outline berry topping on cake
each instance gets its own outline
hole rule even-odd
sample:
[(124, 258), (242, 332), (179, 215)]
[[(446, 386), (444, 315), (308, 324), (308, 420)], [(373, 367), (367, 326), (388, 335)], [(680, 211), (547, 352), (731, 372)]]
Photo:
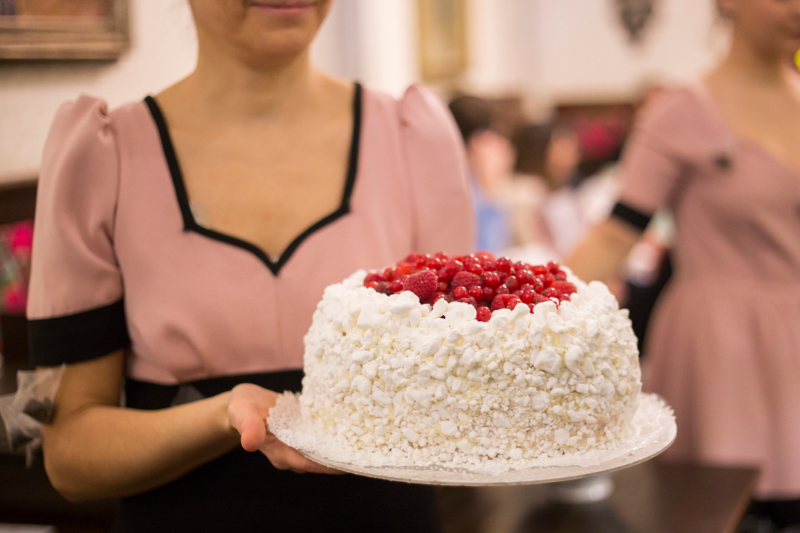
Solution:
[(403, 285), (403, 289), (412, 292), (418, 296), (420, 302), (426, 302), (433, 296), (437, 289), (438, 279), (436, 274), (431, 270), (425, 269), (411, 275), (406, 279)]
[(414, 292), (422, 303), (434, 305), (440, 299), (463, 302), (475, 306), (478, 312), (477, 321), (488, 321), (492, 311), (500, 309), (512, 309), (521, 302), (532, 308), (537, 304), (550, 301), (557, 305), (561, 301), (568, 300), (577, 290), (575, 285), (567, 281), (567, 275), (556, 262), (551, 262), (546, 265), (532, 265), (502, 257), (496, 258), (489, 252), (479, 252), (473, 255), (450, 257), (440, 252), (432, 256), (413, 253), (396, 265), (379, 272), (367, 273), (363, 285), (383, 294), (390, 295), (405, 291)]

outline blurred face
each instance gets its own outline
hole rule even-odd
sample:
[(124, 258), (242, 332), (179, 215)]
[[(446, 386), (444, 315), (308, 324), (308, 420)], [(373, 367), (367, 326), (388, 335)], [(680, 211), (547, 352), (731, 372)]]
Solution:
[(565, 185), (573, 175), (580, 161), (581, 155), (580, 147), (577, 135), (570, 130), (557, 130), (553, 135), (547, 154), (547, 170), (554, 189), (560, 188)]
[(736, 33), (757, 48), (760, 52), (785, 56), (793, 56), (800, 47), (800, 0), (718, 0), (719, 5), (724, 13), (730, 17), (734, 22)]
[(197, 28), (201, 50), (208, 47), (232, 55), (254, 66), (267, 66), (291, 60), (307, 50), (329, 10), (332, 0), (189, 0)]

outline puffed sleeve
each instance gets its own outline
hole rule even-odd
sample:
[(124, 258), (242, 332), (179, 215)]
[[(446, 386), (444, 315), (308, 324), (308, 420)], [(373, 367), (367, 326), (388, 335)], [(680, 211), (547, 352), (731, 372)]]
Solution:
[[(688, 163), (685, 155), (684, 142), (691, 133), (687, 129), (687, 114), (691, 114), (691, 100), (687, 99), (688, 89), (680, 88), (661, 96), (641, 115), (628, 142), (621, 163), (620, 202), (625, 205), (641, 213), (651, 215), (658, 209), (667, 205), (672, 198), (681, 180), (685, 176)], [(688, 125), (691, 129), (691, 117)]]
[(454, 120), (444, 105), (429, 89), (416, 85), (407, 90), (401, 102), (400, 108), (403, 137), (413, 194), (417, 225), (415, 229), (416, 250), (421, 253), (445, 252), (451, 255), (460, 255), (473, 252), (475, 244), (475, 226), (465, 149)]
[(118, 192), (118, 154), (112, 125), (104, 102), (84, 95), (76, 100), (63, 105), (57, 113), (45, 145), (37, 195), (28, 308), (30, 351), (33, 364), (45, 366), (78, 362), (108, 354), (129, 344), (123, 301), (123, 284), (114, 249), (114, 218)]

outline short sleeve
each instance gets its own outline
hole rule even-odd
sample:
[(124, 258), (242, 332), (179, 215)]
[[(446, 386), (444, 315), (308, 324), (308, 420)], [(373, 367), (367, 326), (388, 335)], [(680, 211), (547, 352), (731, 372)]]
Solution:
[(620, 202), (642, 213), (650, 215), (668, 203), (685, 172), (686, 166), (680, 144), (686, 133), (687, 124), (686, 117), (691, 102), (686, 99), (686, 89), (679, 89), (664, 95), (652, 104), (652, 108), (646, 110), (637, 122), (632, 135), (627, 144), (621, 164), (620, 185)]
[(445, 252), (451, 255), (459, 255), (473, 252), (475, 244), (475, 225), (465, 148), (454, 120), (444, 105), (429, 89), (416, 85), (407, 90), (400, 104), (400, 116), (407, 161), (413, 193), (417, 224), (415, 231), (416, 251), (423, 253)]
[(34, 364), (46, 366), (77, 362), (105, 355), (128, 345), (129, 340), (124, 311), (122, 281), (114, 250), (114, 219), (118, 189), (118, 154), (112, 126), (104, 101), (82, 96), (75, 101), (65, 104), (57, 112), (45, 146), (37, 193), (29, 300), (27, 309), (31, 358)]

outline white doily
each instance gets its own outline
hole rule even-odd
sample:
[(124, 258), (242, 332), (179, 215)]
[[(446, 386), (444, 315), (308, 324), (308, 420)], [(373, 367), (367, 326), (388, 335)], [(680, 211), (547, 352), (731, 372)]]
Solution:
[(282, 395), (269, 413), (269, 429), (282, 441), (317, 463), (347, 472), (376, 478), (422, 484), (476, 486), (544, 483), (574, 479), (625, 468), (645, 461), (663, 452), (675, 439), (677, 428), (672, 409), (656, 394), (642, 394), (640, 404), (631, 423), (633, 434), (615, 449), (568, 455), (552, 458), (543, 458), (533, 461), (513, 463), (488, 460), (482, 465), (461, 465), (449, 467), (431, 464), (427, 465), (405, 466), (389, 463), (375, 464), (364, 458), (348, 454), (325, 439), (324, 433), (302, 418), (298, 395), (286, 392)]

